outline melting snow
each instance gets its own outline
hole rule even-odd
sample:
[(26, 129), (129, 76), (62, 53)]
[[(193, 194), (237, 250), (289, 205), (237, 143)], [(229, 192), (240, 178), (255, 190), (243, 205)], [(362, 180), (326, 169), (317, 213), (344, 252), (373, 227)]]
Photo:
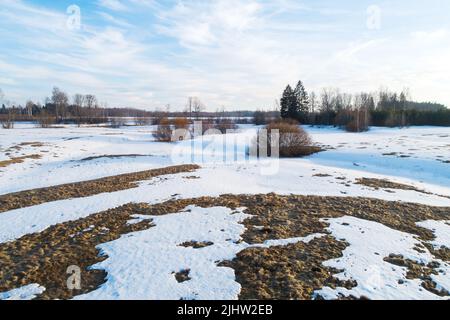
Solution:
[(347, 216), (339, 219), (323, 219), (330, 224), (329, 230), (336, 239), (345, 241), (351, 244), (344, 250), (342, 258), (326, 261), (323, 265), (344, 271), (335, 277), (341, 280), (355, 280), (358, 285), (350, 290), (340, 287), (334, 289), (327, 287), (315, 292), (326, 299), (335, 299), (342, 295), (346, 297), (353, 296), (358, 298), (365, 297), (373, 300), (382, 299), (394, 300), (421, 299), (439, 299), (443, 298), (424, 289), (421, 285), (421, 280), (412, 280), (406, 279), (407, 269), (384, 261), (390, 254), (402, 255), (406, 259), (412, 260), (420, 263), (427, 264), (433, 261), (437, 261), (442, 265), (439, 269), (441, 275), (432, 277), (439, 287), (448, 288), (450, 271), (450, 265), (434, 258), (429, 252), (420, 253), (413, 248), (421, 244), (413, 235), (388, 228), (382, 224)]
[[(197, 300), (214, 299), (224, 300), (237, 299), (241, 289), (240, 285), (235, 281), (234, 269), (217, 266), (221, 261), (232, 260), (240, 251), (253, 246), (241, 241), (241, 235), (246, 229), (241, 223), (250, 216), (244, 213), (242, 208), (234, 211), (228, 208), (218, 207), (205, 209), (190, 205), (184, 212), (169, 215), (148, 217), (156, 226), (150, 229), (126, 235), (115, 241), (100, 245), (101, 252), (110, 258), (92, 267), (96, 269), (104, 269), (108, 274), (107, 282), (98, 289), (90, 293), (76, 297), (76, 299), (111, 299), (166, 300), (193, 299)], [(253, 247), (265, 247), (286, 245), (302, 241), (308, 242), (322, 235), (314, 235), (304, 238), (270, 241)], [(201, 249), (187, 248), (179, 245), (188, 241), (211, 242), (214, 244)], [(181, 283), (177, 282), (174, 274), (183, 270), (190, 270), (189, 276), (192, 280)]]
[(418, 226), (431, 230), (435, 235), (436, 239), (432, 242), (431, 242), (434, 247), (439, 249), (443, 247), (450, 248), (450, 220), (446, 221), (441, 221), (430, 220), (417, 223)]

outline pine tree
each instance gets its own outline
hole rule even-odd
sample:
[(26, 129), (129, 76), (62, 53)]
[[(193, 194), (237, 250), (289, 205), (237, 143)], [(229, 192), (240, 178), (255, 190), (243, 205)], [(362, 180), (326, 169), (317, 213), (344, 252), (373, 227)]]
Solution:
[(291, 87), (292, 86), (288, 85), (283, 93), (282, 97), (280, 101), (281, 107), (281, 117), (284, 119), (296, 119), (297, 113), (297, 101), (294, 92)]
[(299, 81), (294, 91), (294, 94), (296, 98), (297, 104), (296, 117), (294, 118), (298, 120), (302, 123), (306, 122), (308, 118), (309, 106), (309, 99), (308, 94), (302, 82), (303, 81)]

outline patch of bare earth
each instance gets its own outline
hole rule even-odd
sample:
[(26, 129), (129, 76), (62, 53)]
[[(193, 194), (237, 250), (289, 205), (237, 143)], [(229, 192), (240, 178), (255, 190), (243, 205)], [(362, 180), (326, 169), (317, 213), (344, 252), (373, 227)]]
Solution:
[(407, 279), (418, 279), (422, 280), (422, 286), (427, 290), (437, 295), (442, 296), (446, 296), (450, 295), (448, 291), (444, 289), (438, 289), (436, 283), (433, 282), (431, 275), (438, 275), (438, 271), (435, 270), (440, 266), (438, 262), (434, 262), (427, 265), (418, 263), (419, 262), (409, 260), (400, 255), (391, 254), (390, 256), (385, 258), (385, 261), (395, 265), (407, 268)]
[[(88, 267), (107, 258), (100, 256), (96, 246), (117, 239), (123, 234), (146, 229), (150, 227), (150, 222), (146, 221), (135, 224), (127, 224), (133, 214), (145, 213), (148, 207), (142, 204), (130, 204), (118, 208), (92, 215), (86, 218), (53, 226), (39, 233), (27, 235), (15, 241), (0, 244), (0, 292), (8, 291), (15, 288), (34, 283), (38, 283), (46, 288), (45, 292), (37, 298), (42, 299), (69, 299), (76, 295), (93, 291), (105, 282), (106, 273), (98, 270), (88, 270)], [(81, 278), (81, 290), (68, 290), (66, 282), (69, 276), (67, 272), (68, 267), (73, 265), (80, 267), (82, 271)]]
[[(320, 219), (340, 217), (347, 215), (378, 222), (397, 230), (414, 234), (426, 241), (434, 240), (432, 231), (417, 226), (415, 222), (429, 220), (449, 220), (450, 208), (429, 207), (424, 205), (382, 201), (374, 199), (307, 196), (281, 196), (274, 194), (262, 195), (224, 195), (218, 198), (204, 197), (195, 199), (175, 200), (153, 205), (143, 204), (131, 204), (89, 216), (82, 219), (53, 226), (42, 232), (25, 236), (13, 242), (0, 244), (0, 292), (7, 291), (27, 284), (38, 283), (48, 289), (38, 299), (64, 299), (92, 291), (105, 282), (105, 272), (89, 270), (88, 267), (107, 258), (99, 255), (96, 245), (114, 240), (127, 233), (151, 228), (151, 221), (143, 221), (137, 224), (127, 224), (134, 214), (158, 216), (183, 211), (187, 206), (194, 205), (205, 208), (221, 206), (233, 209), (246, 207), (246, 213), (252, 216), (244, 222), (246, 230), (241, 240), (251, 244), (258, 244), (268, 240), (302, 237), (317, 233), (326, 233), (327, 224)], [(313, 292), (326, 286), (333, 287), (340, 286), (351, 288), (357, 285), (354, 281), (341, 282), (333, 276), (340, 271), (323, 266), (324, 261), (340, 257), (348, 244), (328, 235), (306, 243), (298, 243), (283, 247), (259, 248), (250, 248), (240, 252), (234, 260), (217, 263), (235, 269), (236, 279), (243, 287), (239, 299), (311, 299)], [(72, 291), (66, 288), (67, 269), (71, 264), (82, 268), (82, 290)], [(411, 272), (411, 276), (423, 279), (425, 288), (433, 292), (437, 288), (428, 276), (437, 266), (429, 265), (416, 272)], [(179, 245), (187, 247), (201, 248), (212, 244), (193, 241)], [(189, 274), (183, 271), (173, 272), (181, 280), (189, 278)], [(443, 250), (441, 258), (450, 258)]]
[(139, 181), (147, 180), (159, 176), (188, 172), (192, 172), (200, 167), (196, 165), (181, 165), (133, 173), (114, 176), (93, 180), (43, 188), (24, 191), (0, 196), (0, 213), (12, 210), (36, 205), (48, 202), (76, 198), (86, 197), (107, 192), (114, 192), (133, 188), (137, 187)]
[(357, 179), (357, 183), (356, 184), (362, 185), (373, 188), (377, 190), (382, 189), (389, 189), (406, 190), (413, 191), (429, 195), (435, 195), (441, 197), (450, 198), (449, 196), (435, 194), (418, 188), (410, 185), (398, 183), (383, 179), (365, 178), (359, 178), (361, 179)]
[(0, 168), (2, 168), (15, 164), (22, 163), (26, 160), (31, 159), (37, 160), (35, 159), (40, 159), (42, 156), (38, 154), (31, 154), (33, 155), (29, 155), (17, 157), (13, 157), (7, 160), (0, 161)]
[(178, 283), (182, 283), (191, 280), (190, 276), (190, 269), (185, 269), (187, 270), (182, 270), (176, 273), (174, 273), (174, 275)]
[(179, 246), (187, 248), (199, 249), (207, 247), (214, 245), (214, 243), (210, 242), (203, 242), (191, 241), (189, 242), (185, 242), (179, 245)]

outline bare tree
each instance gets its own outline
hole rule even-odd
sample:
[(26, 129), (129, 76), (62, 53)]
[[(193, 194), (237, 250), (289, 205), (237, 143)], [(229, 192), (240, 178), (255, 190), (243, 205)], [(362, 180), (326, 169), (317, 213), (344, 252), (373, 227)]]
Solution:
[(33, 101), (30, 100), (26, 102), (26, 107), (27, 115), (31, 117), (33, 114), (33, 109), (35, 105)]
[(193, 104), (193, 102), (195, 98), (193, 97), (188, 97), (188, 101), (186, 106), (187, 112), (189, 113), (189, 117), (192, 121)]
[(78, 126), (80, 127), (82, 122), (83, 112), (83, 107), (85, 103), (86, 100), (84, 95), (80, 94), (75, 94), (73, 98), (73, 115)]
[(73, 98), (73, 102), (74, 106), (79, 107), (83, 107), (85, 103), (85, 96), (81, 94), (75, 94)]
[(95, 95), (87, 94), (89, 95), (86, 95), (84, 99), (85, 99), (85, 103), (86, 107), (90, 109), (92, 108), (96, 108), (98, 105), (98, 101)]
[(192, 110), (195, 115), (195, 116), (197, 120), (200, 118), (200, 114), (205, 108), (204, 104), (201, 102), (199, 98), (195, 97), (194, 96), (192, 103)]
[(66, 93), (62, 91), (58, 88), (54, 87), (52, 92), (52, 96), (51, 100), (54, 106), (55, 110), (55, 117), (57, 121), (65, 117), (66, 115), (69, 99)]
[(313, 113), (315, 113), (317, 106), (317, 97), (315, 92), (310, 92), (309, 95), (310, 112)]
[(325, 115), (327, 120), (327, 124), (329, 125), (331, 121), (331, 113), (333, 110), (333, 90), (329, 88), (325, 88), (322, 90), (321, 97), (321, 110)]

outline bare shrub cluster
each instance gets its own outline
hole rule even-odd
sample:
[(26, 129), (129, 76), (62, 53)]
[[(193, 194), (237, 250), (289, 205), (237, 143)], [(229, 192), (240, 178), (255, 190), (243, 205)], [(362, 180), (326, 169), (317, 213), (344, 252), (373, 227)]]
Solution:
[(151, 118), (149, 117), (135, 117), (134, 120), (135, 125), (138, 126), (149, 126), (153, 124), (153, 122)]
[[(267, 140), (267, 145), (268, 155), (271, 156), (272, 147), (275, 147), (278, 143), (279, 151), (279, 156), (284, 158), (307, 156), (321, 151), (321, 147), (314, 146), (313, 142), (308, 133), (303, 129), (293, 120), (287, 120), (285, 121), (279, 121), (271, 123), (265, 127), (268, 135)], [(278, 131), (279, 135), (279, 141), (272, 141), (272, 134)], [(257, 141), (258, 147), (258, 153), (264, 146), (263, 141)]]
[(119, 117), (113, 117), (109, 119), (109, 126), (116, 129), (120, 128), (126, 125), (126, 124), (125, 120)]
[(171, 142), (172, 138), (172, 128), (170, 120), (167, 118), (161, 118), (158, 125), (156, 131), (153, 132), (153, 135), (156, 141), (161, 142)]
[(194, 132), (199, 129), (198, 123), (202, 124), (201, 125), (201, 135), (208, 134), (208, 130), (211, 133), (213, 129), (218, 133), (226, 134), (228, 130), (233, 130), (237, 129), (236, 123), (230, 119), (222, 118), (214, 120), (215, 119), (210, 119), (196, 120), (196, 126), (193, 126), (191, 120), (185, 117), (179, 117), (172, 119), (166, 117), (162, 117), (159, 121), (156, 129), (153, 135), (156, 141), (163, 142), (170, 142), (172, 139), (172, 135), (175, 130), (186, 130), (187, 134), (188, 135), (179, 137), (180, 139), (184, 140), (188, 138), (187, 136), (191, 136)]
[(5, 116), (7, 117), (2, 118), (0, 122), (2, 126), (3, 129), (13, 129), (14, 127), (14, 116), (12, 112), (10, 112)]
[(49, 128), (55, 123), (55, 119), (53, 115), (49, 114), (47, 111), (43, 110), (39, 115), (39, 116), (36, 117), (38, 126), (42, 128)]

